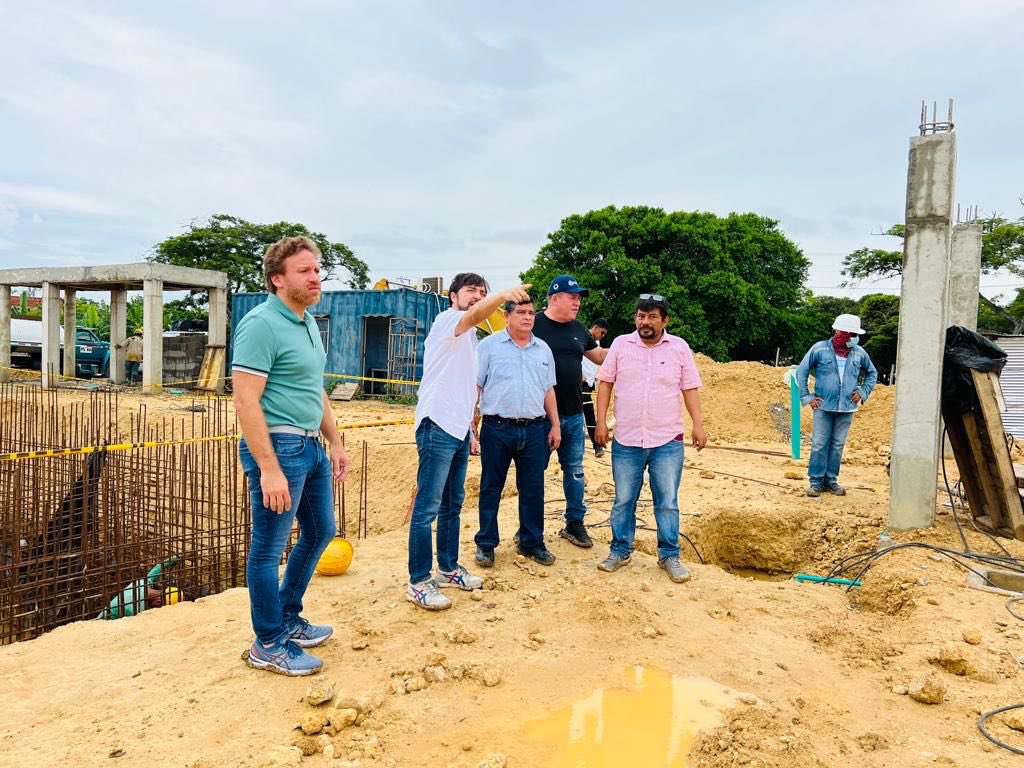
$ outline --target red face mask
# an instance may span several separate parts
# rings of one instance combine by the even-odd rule
[[[832,338],[832,345],[836,355],[844,358],[848,356],[849,350],[847,343],[854,334],[843,331],[836,331]]]

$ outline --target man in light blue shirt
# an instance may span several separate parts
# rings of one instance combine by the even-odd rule
[[[560,428],[554,391],[555,366],[550,347],[532,334],[535,312],[532,299],[518,303],[508,301],[504,306],[506,329],[483,340],[477,350],[479,367],[477,380],[482,418],[480,441],[482,471],[479,498],[480,529],[475,538],[477,546],[476,561],[483,567],[493,567],[498,540],[498,508],[510,464],[515,462],[520,524],[518,552],[543,565],[551,565],[556,557],[545,546],[543,536],[544,514],[544,475],[550,452],[559,446]],[[546,435],[545,414],[553,426]]]
[[[815,343],[801,361],[796,374],[802,405],[810,405],[813,411],[812,449],[808,467],[809,483],[807,496],[818,497],[826,491],[838,496],[845,495],[845,490],[837,481],[844,447],[854,414],[862,403],[867,401],[877,381],[877,372],[868,354],[859,345],[859,336],[864,333],[857,315],[841,314],[834,321],[832,338]],[[808,377],[812,372],[815,378],[813,395],[809,389]]]

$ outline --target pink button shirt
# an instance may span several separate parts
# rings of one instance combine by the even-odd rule
[[[679,395],[682,390],[699,388],[702,384],[691,349],[682,338],[666,333],[652,348],[644,344],[638,332],[615,338],[597,376],[598,380],[615,383],[615,440],[624,446],[654,448],[668,443],[683,432],[682,409]]]

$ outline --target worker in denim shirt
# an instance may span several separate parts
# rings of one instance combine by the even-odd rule
[[[816,498],[826,491],[838,496],[845,495],[845,490],[837,481],[844,447],[853,418],[861,403],[866,402],[877,381],[877,371],[868,354],[859,345],[859,336],[864,333],[857,315],[841,314],[833,321],[833,337],[813,344],[801,362],[796,373],[802,405],[810,405],[813,411],[812,449],[808,468],[809,484],[807,495]],[[809,390],[808,377],[813,372],[815,379],[813,396]]]

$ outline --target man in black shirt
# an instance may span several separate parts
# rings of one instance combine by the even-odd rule
[[[580,547],[588,548],[594,545],[583,523],[585,512],[583,459],[586,441],[582,393],[582,359],[585,355],[591,362],[601,365],[608,351],[600,348],[587,329],[576,317],[580,309],[581,297],[588,294],[571,275],[560,275],[554,279],[549,288],[547,309],[536,318],[533,333],[550,347],[555,363],[556,380],[555,393],[561,428],[561,443],[557,449],[563,476],[563,488],[566,501],[565,524],[559,535]]]

